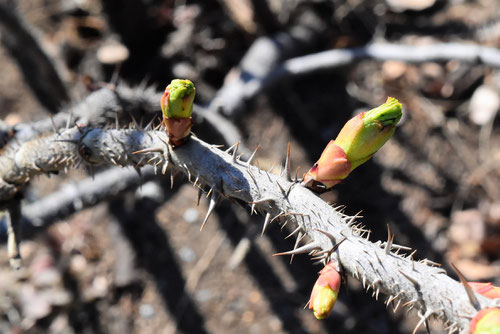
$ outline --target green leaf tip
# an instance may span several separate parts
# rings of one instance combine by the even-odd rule
[[[384,126],[394,126],[398,123],[402,116],[402,105],[396,98],[388,97],[387,101],[382,105],[371,110],[365,113],[364,117],[364,121],[365,125],[372,123],[378,123]]]

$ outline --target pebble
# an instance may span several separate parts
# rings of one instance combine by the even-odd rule
[[[199,213],[197,209],[193,208],[189,208],[187,209],[186,209],[183,215],[183,220],[184,218],[185,222],[190,223],[190,224],[198,222],[199,218]]]
[[[128,59],[129,55],[129,50],[122,44],[116,41],[110,43],[102,45],[97,51],[97,58],[102,64],[109,65],[113,65],[121,63]]]
[[[432,6],[433,6],[436,1],[437,0],[386,0],[386,2],[393,11],[397,12],[401,12],[407,10],[419,11],[424,10]]]
[[[139,308],[139,312],[142,317],[146,319],[150,319],[154,317],[155,315],[155,311],[154,307],[150,304],[141,304]]]
[[[492,120],[499,109],[500,105],[500,99],[499,94],[495,90],[488,86],[482,85],[475,90],[470,101],[469,106],[469,117],[471,121],[477,125],[482,126],[487,124]]]
[[[199,302],[203,303],[209,301],[211,298],[212,300],[213,295],[211,291],[207,289],[202,289],[198,291],[197,291],[195,295],[195,299]]]
[[[181,248],[180,248],[178,252],[178,254],[182,261],[189,263],[193,262],[196,258],[196,253],[189,247],[185,246]]]

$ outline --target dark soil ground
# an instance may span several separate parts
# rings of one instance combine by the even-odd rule
[[[366,293],[354,279],[344,284],[330,319],[320,321],[304,308],[319,270],[307,256],[297,256],[291,265],[288,258],[270,256],[293,247],[294,240],[284,238],[290,231],[274,225],[260,238],[262,219],[228,202],[221,203],[203,231],[199,231],[208,204],[203,200],[196,206],[197,191],[179,176],[173,191],[160,178],[54,223],[23,242],[21,250],[25,266],[19,271],[9,270],[5,242],[0,249],[0,333],[411,333],[419,318],[400,310],[396,314]],[[449,61],[408,64],[403,62],[366,60],[339,69],[290,78],[255,97],[233,121],[243,133],[243,143],[251,149],[261,144],[257,159],[260,166],[278,173],[290,141],[292,149],[292,170],[299,168],[299,176],[308,170],[326,144],[352,115],[382,103],[389,95],[397,98],[404,104],[404,117],[395,135],[370,161],[357,169],[347,180],[322,196],[330,202],[345,205],[347,215],[362,211],[363,223],[372,230],[371,240],[386,240],[388,223],[396,236],[395,242],[418,250],[416,258],[437,261],[453,276],[449,263],[453,263],[471,280],[500,282],[500,137],[499,110],[500,71],[486,66]],[[95,82],[111,83],[114,75],[131,86],[144,83],[162,88],[174,77],[188,77],[197,84],[197,104],[208,104],[223,84],[238,74],[236,68],[256,38],[291,31],[305,22],[315,32],[309,41],[282,55],[281,59],[337,48],[354,47],[381,40],[415,45],[449,41],[500,47],[500,5],[496,0],[468,1],[403,1],[398,9],[389,1],[293,1],[275,0],[143,1],[88,0],[78,1],[38,0],[8,2],[28,23],[59,71],[74,103],[88,95],[89,77]],[[47,108],[31,89],[26,76],[6,47],[0,47],[0,119],[12,125],[49,116]],[[26,197],[30,202],[89,175],[86,169],[79,169],[64,175],[34,179]],[[110,65],[107,56],[118,59],[123,48],[129,52],[121,66]],[[442,325],[432,323],[433,333],[441,333]],[[202,139],[219,144],[208,136]]]

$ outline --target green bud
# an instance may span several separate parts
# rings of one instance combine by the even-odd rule
[[[195,95],[195,88],[193,83],[189,80],[174,79],[167,87],[161,99],[161,107],[164,116],[168,118],[186,118],[191,117],[193,109],[193,103]]]
[[[330,142],[323,152],[320,158],[308,172],[304,176],[302,184],[316,192],[322,192],[327,190],[339,183],[350,174],[350,172],[373,156],[393,134],[397,124],[402,116],[402,107],[398,100],[389,97],[384,104],[367,112],[358,115],[348,121],[344,126],[335,140]]]
[[[402,116],[402,106],[397,99],[389,97],[384,104],[367,112],[358,115],[347,122],[335,140],[335,143],[343,149],[346,155],[347,159],[351,164],[351,171],[368,160],[378,151],[393,134],[396,126]]]

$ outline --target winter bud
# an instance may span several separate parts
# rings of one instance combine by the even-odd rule
[[[337,299],[338,293],[340,288],[341,278],[335,267],[335,263],[332,261],[322,269],[312,291],[309,302],[309,309],[313,309],[315,317],[318,319],[323,319],[329,316]]]
[[[500,308],[487,308],[479,311],[471,321],[469,330],[471,334],[500,334]]]
[[[161,107],[163,114],[163,120],[168,132],[170,144],[175,147],[181,145],[190,135],[192,124],[192,119],[193,103],[195,95],[195,88],[193,84],[190,80],[186,80],[174,79],[167,87],[161,99]]]
[[[397,124],[402,116],[402,105],[395,99],[389,97],[384,104],[367,112],[362,113],[356,116],[347,122],[342,129],[335,140],[330,142],[323,152],[320,158],[315,164],[304,176],[303,185],[319,192],[324,191],[341,182],[350,172],[373,156],[385,143],[393,134]]]
[[[196,91],[193,83],[189,80],[174,79],[166,88],[161,100],[161,107],[164,116],[170,118],[187,118],[191,117],[193,109],[193,103]]]

